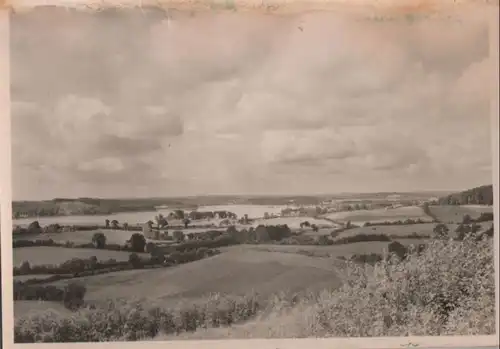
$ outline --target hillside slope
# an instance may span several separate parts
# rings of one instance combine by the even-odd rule
[[[478,187],[474,188],[457,193],[452,194],[441,198],[438,200],[438,204],[443,205],[493,205],[493,185],[485,185]]]
[[[130,299],[138,299],[143,298],[149,301],[159,300],[163,301],[179,299],[199,299],[210,293],[218,293],[236,295],[243,295],[256,292],[262,295],[272,295],[281,291],[299,292],[308,289],[320,289],[337,287],[341,283],[335,272],[334,259],[315,258],[296,254],[277,253],[239,249],[234,249],[211,258],[167,269],[135,270],[85,277],[78,280],[87,286],[87,293],[85,297],[88,301],[99,301],[113,298]],[[68,281],[64,280],[53,283],[59,285],[64,284]]]

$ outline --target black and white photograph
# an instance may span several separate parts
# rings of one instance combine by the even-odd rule
[[[227,2],[222,9],[110,8],[97,11],[47,6],[10,14],[10,59],[12,218],[12,265],[2,264],[2,276],[12,275],[13,301],[14,319],[8,325],[15,343],[47,343],[388,337],[443,336],[494,336],[497,328],[495,277],[495,219],[496,189],[492,112],[492,64],[490,23],[466,10],[455,14],[352,11],[322,11],[279,13],[264,11],[237,11]]]

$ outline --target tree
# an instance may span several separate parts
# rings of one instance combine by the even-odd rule
[[[174,239],[178,241],[183,241],[185,237],[183,232],[181,231],[174,231],[173,234]]]
[[[123,229],[127,231],[128,229],[128,225],[129,227],[128,222],[127,224],[126,222],[122,224],[123,228]]]
[[[63,302],[66,308],[73,310],[77,309],[83,305],[83,301],[86,291],[86,287],[82,284],[73,282],[64,287],[64,291]]]
[[[119,222],[117,220],[113,220],[111,221],[112,229],[118,229],[119,227]]]
[[[29,234],[40,234],[44,231],[43,230],[40,225],[38,221],[35,221],[30,224],[29,225],[27,229]]]
[[[311,227],[314,232],[318,232],[319,230],[318,226],[316,224],[312,224]]]
[[[191,221],[187,218],[186,217],[183,221],[185,228],[187,229]]]
[[[152,254],[154,253],[157,248],[157,245],[155,243],[149,242],[146,244],[145,251],[146,252]]]
[[[132,251],[137,252],[144,252],[144,251],[146,244],[146,240],[144,236],[142,234],[138,233],[133,233],[130,239],[130,243]]]
[[[110,228],[110,221],[111,220],[107,219],[105,221],[105,228],[108,229]]]
[[[92,238],[92,242],[95,247],[101,249],[105,247],[106,243],[106,236],[102,232],[98,232],[94,234]]]
[[[388,247],[388,250],[390,254],[395,254],[400,260],[404,259],[407,253],[407,248],[402,244],[396,241],[394,241],[390,243]]]
[[[94,274],[95,268],[96,270],[98,264],[98,260],[96,256],[91,256],[89,260],[89,264],[90,268],[91,269],[93,274]]]
[[[329,239],[327,235],[322,235],[318,237],[318,244],[321,245],[329,245],[331,240]]]
[[[471,229],[469,225],[461,224],[456,228],[455,232],[457,233],[456,241],[457,240],[462,241],[469,232],[470,234]]]
[[[182,220],[185,218],[185,214],[183,210],[182,210],[179,209],[174,211],[174,214],[177,219]]]
[[[29,261],[23,261],[20,266],[20,271],[21,275],[30,273],[31,269]]]
[[[161,229],[167,226],[168,226],[168,222],[165,217],[161,214],[158,214],[155,218],[155,220],[157,224],[158,229]]]
[[[434,236],[437,239],[447,239],[448,237],[449,229],[447,225],[442,223],[440,223],[436,225],[433,230]]]

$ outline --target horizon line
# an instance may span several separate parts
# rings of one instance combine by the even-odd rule
[[[12,202],[39,202],[44,201],[67,200],[92,199],[103,200],[150,200],[173,199],[199,198],[202,197],[281,197],[285,198],[292,197],[316,197],[329,196],[352,195],[375,194],[393,194],[416,193],[429,193],[434,192],[451,193],[455,193],[485,186],[494,185],[492,184],[486,184],[478,186],[472,187],[466,189],[426,189],[422,190],[380,191],[370,191],[356,192],[352,191],[348,192],[324,193],[301,194],[297,193],[287,194],[272,193],[268,194],[257,193],[255,194],[245,193],[223,194],[204,194],[182,195],[177,195],[134,197],[97,197],[89,196],[67,197],[56,197],[44,199],[12,199]]]

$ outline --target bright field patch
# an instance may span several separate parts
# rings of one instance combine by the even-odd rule
[[[233,250],[243,249],[249,251],[264,251],[279,254],[296,254],[305,255],[313,257],[330,257],[335,258],[343,256],[346,257],[356,254],[368,254],[372,253],[381,254],[386,251],[390,242],[384,242],[375,241],[371,242],[362,242],[340,245],[319,246],[307,245],[249,245],[230,247],[226,249]],[[415,245],[425,243],[425,240],[417,239],[395,239],[404,245]]]
[[[472,219],[478,218],[482,213],[493,212],[493,208],[491,206],[473,205],[465,205],[461,206],[455,205],[439,205],[437,206],[431,206],[429,207],[432,214],[440,221],[444,223],[461,223],[465,215],[469,215]]]
[[[92,242],[93,235],[97,232],[102,232],[106,237],[106,242],[110,244],[118,244],[123,245],[131,236],[131,235],[136,232],[121,230],[102,229],[104,230],[85,231],[63,232],[59,233],[43,234],[32,236],[13,236],[13,239],[30,240],[46,240],[51,239],[57,242],[64,242],[68,241],[72,242],[76,244],[84,244]]]
[[[297,254],[273,253],[236,248],[220,255],[203,260],[182,265],[177,267],[146,270],[133,270],[86,277],[77,279],[86,285],[87,289],[86,299],[90,301],[97,301],[112,298],[140,299],[146,298],[150,301],[159,300],[166,301],[184,298],[191,299],[198,299],[210,293],[215,292],[237,295],[247,294],[253,290],[264,295],[271,295],[277,292],[289,290],[297,291],[309,288],[318,288],[335,287],[339,285],[339,281],[334,270],[333,260],[314,258]],[[53,283],[57,285],[67,284],[68,280],[62,280]]]
[[[423,224],[401,225],[372,226],[355,228],[344,231],[338,234],[336,238],[340,238],[359,235],[361,234],[372,235],[377,235],[381,234],[393,237],[408,237],[414,234],[417,234],[421,236],[432,236],[434,228],[436,224],[432,223],[427,223]],[[448,228],[449,228],[451,232],[454,232],[458,225],[456,224],[448,224]]]
[[[351,221],[353,224],[362,225],[367,222],[374,223],[402,221],[409,219],[415,220],[419,219],[431,222],[431,218],[425,214],[422,208],[417,206],[410,206],[408,207],[402,207],[391,209],[358,210],[356,211],[347,211],[332,213],[325,216],[325,218],[340,222],[344,222]]]
[[[98,260],[103,260],[114,259],[118,261],[127,261],[131,253],[123,251],[117,251],[94,249],[85,249],[41,246],[39,247],[26,247],[13,249],[13,266],[19,266],[24,261],[28,261],[31,265],[54,264],[59,264],[64,262],[73,258],[89,258],[93,256],[96,256]]]
[[[286,224],[291,229],[300,229],[300,223],[307,221],[311,224],[316,224],[320,228],[325,228],[332,229],[339,226],[339,225],[327,220],[323,219],[317,219],[309,217],[283,217],[281,218],[263,219],[255,221],[252,225],[255,227],[261,224],[264,225],[281,225]]]

